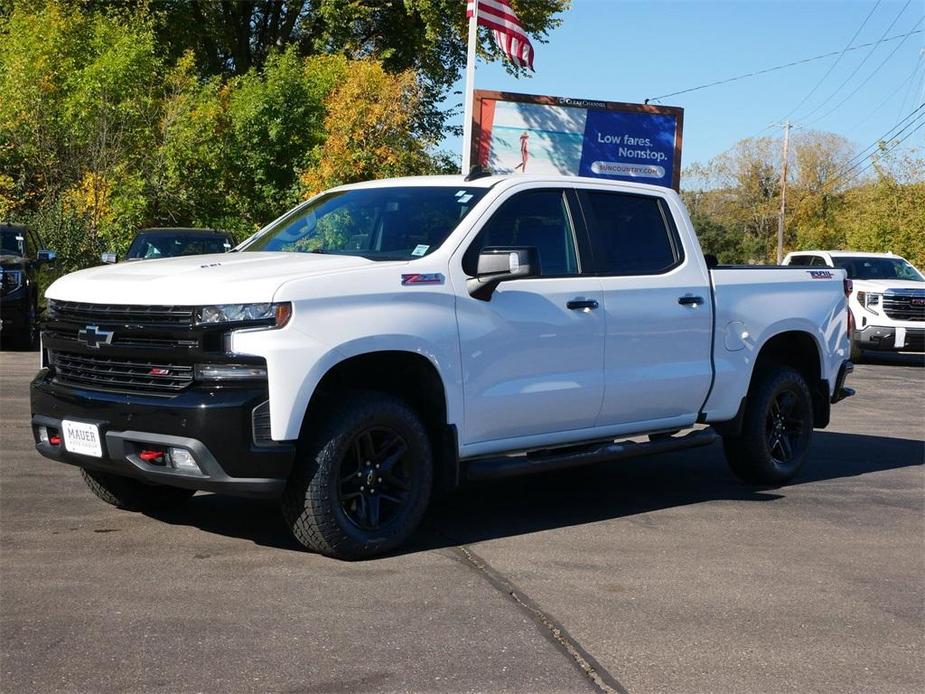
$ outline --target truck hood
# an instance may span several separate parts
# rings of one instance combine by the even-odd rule
[[[916,289],[925,291],[925,282],[921,282],[904,280],[853,280],[853,286],[854,290],[859,291],[882,293],[891,289]]]
[[[54,282],[45,293],[48,298],[75,302],[157,305],[198,305],[271,301],[278,288],[289,280],[364,269],[386,263],[355,256],[274,252],[238,252],[147,260],[90,268],[67,275]]]

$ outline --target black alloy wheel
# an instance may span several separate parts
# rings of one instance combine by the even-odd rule
[[[282,499],[283,514],[294,536],[307,549],[341,559],[365,559],[388,552],[408,540],[419,524],[429,503],[433,481],[433,456],[427,430],[419,414],[405,402],[391,394],[358,390],[345,392],[329,402],[309,421],[298,448],[292,472]]]
[[[338,491],[338,499],[341,509],[348,520],[364,531],[376,531],[389,524],[409,502],[412,479],[411,462],[408,458],[409,446],[400,434],[391,428],[380,426],[364,430],[355,437],[341,462],[341,476]]]
[[[771,486],[784,484],[794,478],[806,460],[813,434],[814,416],[812,397],[803,375],[791,367],[782,365],[768,365],[757,369],[748,393],[740,432],[723,435],[724,452],[733,472],[746,483]]]
[[[788,465],[803,452],[805,414],[801,408],[801,402],[797,394],[790,390],[785,390],[778,393],[772,402],[766,417],[766,429],[768,449],[774,462],[778,465],[784,466]]]

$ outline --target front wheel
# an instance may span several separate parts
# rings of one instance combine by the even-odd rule
[[[367,392],[355,392],[342,399],[326,416],[300,446],[297,461],[283,497],[282,508],[284,517],[297,540],[308,549],[340,559],[361,559],[388,552],[407,540],[419,524],[429,501],[433,477],[432,453],[426,430],[419,416],[405,402],[386,394]]]
[[[812,437],[813,423],[812,399],[804,378],[798,371],[786,366],[763,367],[755,376],[755,382],[750,389],[741,431],[738,435],[724,437],[723,441],[725,454],[733,472],[747,483],[765,485],[781,485],[792,479],[804,463]]]

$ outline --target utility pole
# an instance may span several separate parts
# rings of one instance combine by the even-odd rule
[[[790,130],[793,126],[788,119],[784,124],[780,125],[784,130],[782,158],[781,186],[780,201],[780,209],[778,222],[777,243],[777,265],[781,264],[783,259],[784,230],[785,224],[786,197]]]

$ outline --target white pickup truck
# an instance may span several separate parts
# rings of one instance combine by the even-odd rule
[[[653,186],[569,177],[469,176],[394,179],[346,186],[320,194],[273,222],[229,254],[162,259],[88,269],[61,278],[48,289],[49,309],[42,333],[44,367],[31,385],[33,435],[40,454],[81,467],[87,483],[100,498],[121,508],[144,509],[181,503],[198,490],[279,498],[291,531],[305,547],[336,557],[359,558],[391,550],[410,537],[433,494],[465,482],[681,449],[722,440],[732,471],[751,484],[780,485],[794,477],[807,456],[813,428],[828,425],[831,404],[850,394],[845,274],[842,270],[770,267],[716,267],[703,256],[686,210],[676,192]]]
[[[845,270],[853,288],[849,298],[849,306],[853,319],[854,328],[851,332],[851,357],[854,362],[860,361],[864,350],[887,351],[925,351],[925,278],[920,271],[905,259],[891,253],[872,253],[848,251],[825,251],[811,250],[791,253],[784,259],[783,265],[816,268],[837,268]]]

